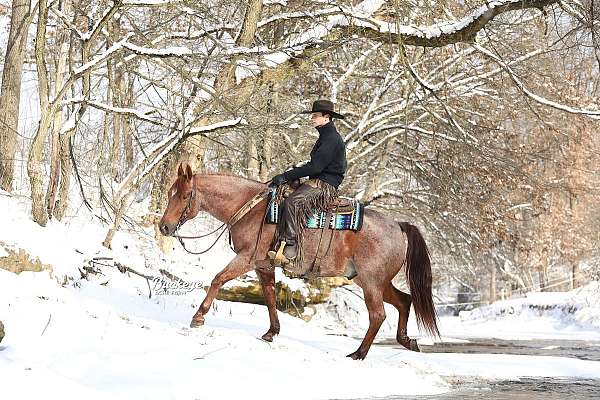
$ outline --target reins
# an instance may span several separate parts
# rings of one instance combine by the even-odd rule
[[[254,196],[237,210],[228,220],[212,231],[205,234],[194,236],[182,236],[176,234],[181,226],[190,209],[195,196],[196,188],[194,188],[191,193],[188,203],[182,212],[178,221],[173,237],[176,237],[181,244],[185,251],[191,254],[198,255],[203,254],[211,250],[225,232],[228,231],[252,209],[271,193],[270,187],[264,190]],[[206,249],[199,252],[190,251],[185,245],[182,239],[198,239],[206,237],[222,230],[212,244]],[[259,241],[262,234],[262,229],[264,225],[264,219],[255,246],[252,260],[255,256]],[[229,237],[229,245],[234,252],[231,235]]]

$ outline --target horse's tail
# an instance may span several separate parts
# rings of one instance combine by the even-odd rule
[[[408,240],[406,259],[406,278],[409,285],[418,327],[433,336],[441,337],[437,325],[437,317],[435,308],[432,297],[432,278],[431,267],[428,248],[423,237],[417,227],[406,222],[400,222],[399,224],[403,232],[406,233]]]

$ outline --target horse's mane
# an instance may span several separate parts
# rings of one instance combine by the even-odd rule
[[[207,172],[203,172],[201,173],[197,173],[193,175],[210,176],[221,176],[234,178],[246,181],[254,182],[255,183],[264,184],[264,182],[238,175],[227,173],[211,172],[205,173]]]
[[[251,186],[256,186],[256,187],[265,185],[265,183],[249,178],[233,174],[225,173],[220,173],[208,172],[210,173],[203,172],[193,174],[194,177],[221,177],[232,178],[232,180],[240,182],[239,184],[241,185],[241,182]],[[181,179],[181,176],[178,176],[174,184],[177,188],[178,191],[182,190],[182,187],[184,180]]]

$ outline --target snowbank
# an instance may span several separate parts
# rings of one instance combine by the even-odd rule
[[[447,391],[449,387],[438,375],[406,363],[402,355],[409,352],[395,349],[374,349],[364,363],[350,360],[344,356],[355,350],[359,342],[353,339],[329,335],[299,319],[280,313],[282,333],[272,344],[258,339],[268,326],[266,307],[217,301],[207,317],[207,324],[198,330],[186,327],[204,293],[200,289],[183,296],[158,296],[149,300],[144,281],[131,279],[117,271],[106,270],[104,276],[62,287],[45,273],[22,272],[19,276],[0,269],[0,314],[6,325],[6,335],[0,353],[0,374],[4,393],[11,394],[10,398],[110,398],[178,399],[215,398],[259,398],[264,391],[264,398],[279,398],[283,392],[291,399],[350,398],[407,394],[432,394]]]
[[[138,228],[116,234],[111,251],[100,246],[107,230],[94,217],[84,212],[61,223],[52,220],[44,229],[30,221],[28,200],[2,194],[0,200],[0,253],[22,249],[52,267],[52,272],[23,272],[19,275],[0,269],[0,319],[4,322],[6,335],[0,347],[0,374],[3,392],[13,399],[53,398],[198,399],[222,397],[312,399],[351,398],[443,393],[451,389],[445,378],[463,375],[502,379],[524,376],[575,376],[600,378],[600,363],[556,357],[534,357],[486,354],[437,354],[415,353],[393,346],[373,346],[366,360],[359,363],[344,357],[357,348],[366,330],[368,318],[361,291],[354,286],[334,289],[330,303],[313,307],[316,313],[310,323],[279,312],[282,333],[270,344],[259,339],[268,327],[268,316],[265,306],[216,301],[206,319],[206,326],[192,330],[187,325],[206,292],[197,286],[179,295],[155,295],[145,278],[120,271],[111,264],[95,266],[97,272],[82,279],[80,270],[95,257],[105,257],[132,268],[141,273],[156,276],[161,267],[189,282],[208,282],[233,256],[224,243],[206,256],[190,256],[177,249],[169,256],[162,255],[155,246],[149,231]],[[507,317],[482,310],[480,317],[442,318],[439,324],[445,340],[477,333],[494,335]],[[376,340],[395,338],[398,315],[394,308],[386,307],[387,318]],[[588,307],[579,307],[578,322],[595,324],[592,296]],[[187,228],[194,232],[210,229],[202,218]],[[515,316],[522,330],[524,321],[531,322],[537,319],[521,313]],[[408,334],[415,335],[418,329],[411,315]],[[289,280],[278,273],[277,279],[285,279],[300,291],[302,282]],[[586,305],[582,291],[574,304]],[[578,325],[573,332],[583,333]]]
[[[281,333],[272,344],[259,339],[269,326],[266,306],[216,301],[202,328],[190,329],[188,324],[206,292],[196,287],[179,295],[156,295],[145,278],[114,268],[117,262],[143,274],[158,276],[161,267],[189,282],[209,283],[215,273],[224,267],[233,255],[224,241],[206,256],[190,256],[177,249],[169,256],[162,255],[155,246],[150,233],[138,227],[115,235],[112,251],[100,246],[107,229],[83,209],[77,215],[62,222],[52,221],[44,229],[31,221],[29,201],[24,198],[3,193],[0,197],[0,249],[6,253],[23,249],[33,258],[51,266],[51,272],[23,272],[17,275],[0,268],[0,318],[6,326],[6,335],[0,348],[0,374],[3,390],[11,399],[48,398],[140,398],[149,399],[248,398],[278,398],[283,393],[291,399],[349,398],[411,394],[434,394],[448,391],[449,387],[439,375],[408,365],[401,356],[409,351],[390,348],[374,348],[363,363],[345,357],[359,346],[360,340],[337,335],[280,312]],[[185,228],[196,232],[209,230],[204,219]],[[303,290],[302,281],[289,279],[278,273],[277,280],[286,280],[294,289]],[[83,279],[80,269],[91,266],[97,271]],[[90,260],[104,257],[111,262],[90,264]],[[196,245],[201,249],[208,241]]]
[[[463,336],[480,337],[492,337],[507,339],[554,339],[589,340],[600,340],[600,282],[592,282],[584,286],[569,292],[536,292],[528,293],[526,298],[501,301],[469,311],[461,312],[459,318],[445,318],[446,329],[442,328],[444,332],[456,334],[458,329],[466,331]]]

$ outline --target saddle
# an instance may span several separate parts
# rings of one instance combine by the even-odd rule
[[[294,277],[311,278],[329,276],[340,276],[339,266],[335,266],[333,270],[329,268],[321,269],[321,260],[327,256],[336,230],[345,229],[359,230],[362,226],[363,206],[358,200],[345,197],[338,197],[325,207],[325,210],[314,210],[313,214],[302,229],[306,227],[320,228],[321,232],[312,263],[298,262],[301,257],[297,257],[294,262],[282,265],[284,272]],[[287,184],[282,186],[277,190],[264,190],[253,197],[242,206],[223,226],[230,228],[254,207],[267,197],[269,202],[265,211],[266,215],[261,224],[260,230],[250,262],[254,264],[256,268],[272,271],[275,265],[272,260],[255,260],[257,247],[262,235],[264,223],[277,224],[281,219],[281,209],[280,204],[296,189],[300,186],[299,181],[294,181],[289,188]],[[330,231],[329,241],[324,254],[320,250],[324,232]],[[354,269],[348,270],[348,265],[342,274],[348,277],[357,275]],[[278,254],[283,251],[286,241],[281,241]],[[182,238],[190,238],[188,237],[178,236],[183,246]],[[298,243],[302,250],[304,243]],[[331,223],[326,224],[327,220]]]
[[[354,207],[353,199],[351,198],[341,196],[336,199],[328,206],[327,210],[335,211],[336,210],[341,213],[346,212],[353,211]],[[282,190],[282,198],[284,199],[288,197],[300,186],[300,180],[298,179],[283,185]]]
[[[326,225],[327,214],[331,215],[329,221],[329,228],[337,230],[346,230],[359,231],[362,226],[364,210],[364,205],[356,199],[340,196],[328,205],[326,209],[322,210],[314,210],[313,214],[309,217],[304,228],[315,229],[323,229]],[[269,209],[267,210],[266,223],[273,224],[278,224],[281,218],[282,206],[282,202],[295,190],[300,186],[299,179],[286,186],[282,187],[281,196],[276,197],[275,192],[271,193],[269,201]]]

